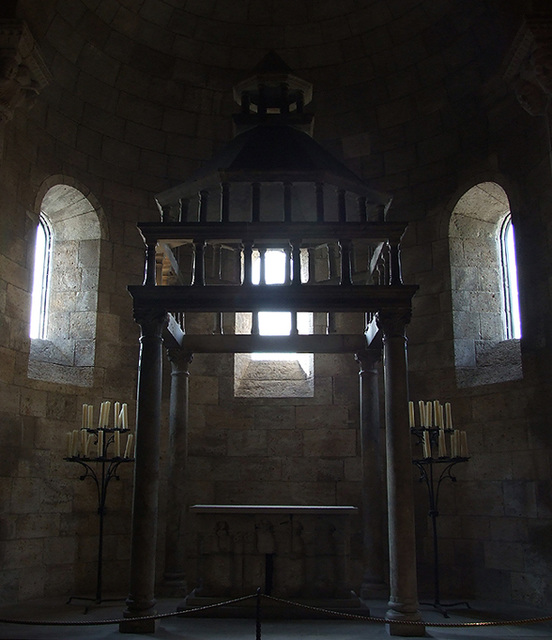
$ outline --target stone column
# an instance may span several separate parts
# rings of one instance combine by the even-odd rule
[[[425,626],[407,624],[421,619],[418,609],[415,530],[412,459],[408,412],[408,389],[405,327],[410,318],[410,309],[378,312],[378,324],[383,333],[387,476],[390,585],[389,609],[386,614],[388,634],[399,636],[425,636]]]
[[[384,579],[383,528],[383,502],[382,489],[383,481],[380,434],[379,376],[376,366],[381,357],[381,348],[373,348],[354,355],[360,367],[359,377],[360,387],[360,434],[362,469],[362,512],[364,572],[360,595],[362,599],[381,598],[389,592]]]
[[[186,481],[187,451],[187,439],[189,408],[189,366],[193,357],[191,353],[178,348],[172,348],[167,351],[171,366],[171,378],[168,457],[167,508],[167,517],[165,547],[164,591],[166,595],[177,596],[185,595],[186,590],[185,553],[185,537]]]
[[[162,332],[167,322],[167,314],[163,312],[139,312],[135,310],[135,317],[141,328],[136,424],[136,451],[135,455],[131,542],[130,587],[124,615],[127,620],[120,623],[119,630],[123,633],[151,633],[155,631],[155,620],[144,620],[140,618],[154,615],[156,602],[154,597],[158,511],[160,428],[162,384]]]

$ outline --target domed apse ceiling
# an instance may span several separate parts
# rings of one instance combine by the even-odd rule
[[[27,20],[54,78],[47,91],[51,99],[67,117],[93,129],[102,126],[112,138],[129,140],[128,122],[132,123],[131,137],[153,151],[166,151],[178,158],[177,144],[187,145],[187,150],[168,172],[171,184],[180,180],[232,136],[230,114],[237,110],[232,100],[232,85],[247,76],[269,50],[275,50],[296,74],[314,84],[313,102],[307,107],[316,114],[314,136],[349,163],[352,169],[371,179],[386,172],[375,149],[384,137],[390,145],[396,128],[415,120],[422,136],[433,135],[435,128],[457,127],[459,118],[472,118],[481,97],[481,87],[498,69],[516,21],[509,23],[490,0],[191,0],[40,0],[20,0],[18,13]]]

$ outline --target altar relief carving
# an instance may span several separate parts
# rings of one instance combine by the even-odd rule
[[[341,507],[342,511],[328,512],[324,508],[308,507],[303,512],[297,507],[295,512],[286,509],[264,512],[261,506],[242,513],[237,505],[233,511],[230,504],[222,520],[221,513],[210,513],[207,506],[202,505],[201,517],[197,519],[194,534],[197,546],[197,572],[201,586],[198,596],[236,596],[253,593],[260,587],[264,593],[286,598],[332,598],[349,597],[351,590],[349,571],[350,543],[350,517],[356,513],[355,507]]]

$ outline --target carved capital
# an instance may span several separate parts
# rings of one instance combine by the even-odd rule
[[[411,308],[407,309],[385,310],[377,312],[376,320],[378,326],[381,330],[385,340],[390,338],[399,337],[405,338],[405,329],[411,318]]]
[[[51,76],[39,51],[38,47],[25,22],[15,19],[2,19],[0,23],[0,122],[5,122],[12,119],[15,110],[19,107],[30,109],[33,105],[40,92],[51,80]]]
[[[178,373],[187,372],[189,366],[193,360],[193,353],[181,348],[176,347],[167,348],[167,355],[173,369],[173,373]]]
[[[134,320],[140,325],[142,332],[142,337],[148,337],[161,339],[163,331],[168,326],[168,314],[163,310],[159,310],[136,308],[134,310]]]
[[[526,16],[505,59],[504,70],[504,78],[512,87],[522,107],[531,115],[543,115],[552,94],[552,14],[544,15],[538,15]]]
[[[548,98],[541,86],[532,81],[520,77],[514,84],[514,90],[518,101],[527,113],[533,116],[543,115],[545,113],[548,100]]]
[[[552,95],[552,40],[547,38],[547,41],[538,43],[531,54],[530,64],[536,80],[538,84],[548,96]]]
[[[359,370],[360,375],[366,372],[375,372],[377,363],[381,360],[382,354],[380,348],[370,348],[363,351],[355,353],[354,356],[356,361],[359,365],[360,371]]]

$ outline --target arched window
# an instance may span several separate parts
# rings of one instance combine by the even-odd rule
[[[453,319],[455,367],[459,386],[474,386],[522,378],[520,347],[519,343],[520,329],[517,295],[514,242],[508,197],[498,184],[487,182],[474,186],[461,197],[454,208],[450,221],[449,230],[452,311]]]
[[[53,382],[89,386],[93,384],[95,356],[101,233],[99,210],[81,190],[67,184],[55,184],[46,190],[40,204],[40,214],[35,247],[35,277],[33,292],[30,335],[31,339],[28,372],[30,378]]]
[[[39,224],[37,225],[35,245],[32,295],[30,329],[30,339],[42,339],[46,338],[51,265],[52,231],[49,221],[42,213],[39,218]]]
[[[506,333],[506,338],[517,339],[521,338],[521,325],[519,304],[515,243],[514,230],[511,215],[507,215],[503,223],[500,237],[501,241],[501,248],[503,280],[505,311]]]

